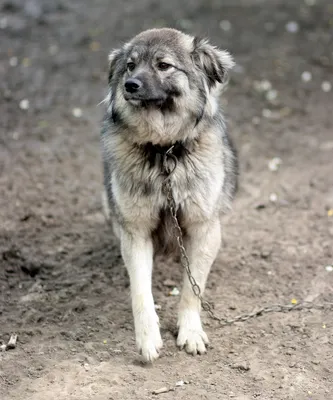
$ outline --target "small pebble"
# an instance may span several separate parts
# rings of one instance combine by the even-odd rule
[[[268,166],[270,171],[277,171],[282,163],[282,162],[281,158],[277,157],[273,157],[268,163]]]
[[[75,118],[79,118],[82,117],[82,113],[83,114],[81,109],[79,108],[75,108],[72,110],[72,114]]]
[[[286,27],[287,32],[292,33],[297,33],[299,30],[299,26],[298,22],[294,21],[290,21],[286,24],[285,28]]]
[[[242,362],[238,362],[231,365],[232,370],[233,369],[236,369],[242,371],[249,371],[250,369],[249,363],[246,361],[240,361]]]
[[[323,81],[321,85],[322,90],[327,93],[331,91],[332,87],[331,83],[327,81]]]
[[[272,111],[268,109],[263,109],[262,111],[262,115],[263,117],[268,119],[272,117]]]
[[[167,387],[163,387],[159,389],[153,391],[152,394],[156,395],[169,392],[169,389]]]
[[[181,381],[176,382],[176,385],[177,387],[182,386],[184,385],[184,381],[183,380],[179,380]]]
[[[277,121],[284,117],[286,113],[284,108],[281,109],[272,111],[273,110],[267,109],[263,109],[262,112],[262,116],[268,119],[270,119],[274,121]]]
[[[284,107],[280,109],[279,112],[279,113],[281,117],[285,117],[289,116],[292,112],[292,109],[288,107]]]
[[[323,151],[329,151],[333,149],[333,141],[326,141],[328,142],[324,142],[320,144],[319,149]]]
[[[49,125],[48,121],[44,120],[40,120],[42,121],[39,121],[38,126],[40,128],[47,128]]]
[[[29,67],[31,65],[31,61],[28,57],[24,57],[26,58],[23,58],[22,62],[22,66],[27,67]]]
[[[230,31],[231,27],[231,25],[230,21],[226,20],[222,20],[219,25],[222,30],[225,31]]]
[[[302,81],[307,82],[311,81],[312,80],[312,76],[311,72],[307,71],[304,71],[301,76]]]
[[[24,99],[20,101],[19,106],[22,110],[28,110],[29,108],[29,100],[25,99]]]
[[[90,50],[94,52],[99,51],[101,49],[101,45],[100,43],[96,41],[92,41],[89,46]]]
[[[261,80],[263,81],[254,81],[253,85],[256,91],[257,90],[259,92],[264,92],[268,91],[272,89],[272,85],[270,81],[266,80]]]
[[[333,266],[331,265],[327,265],[325,268],[327,272],[333,272]]]
[[[11,335],[6,347],[6,350],[13,349],[15,349],[16,348],[17,340],[18,337],[17,334],[13,334]]]
[[[272,101],[276,100],[277,96],[278,96],[278,92],[276,90],[272,89],[270,90],[268,90],[266,94],[266,98],[268,101]]]
[[[269,250],[265,250],[260,253],[261,258],[266,259],[270,256],[272,252]]]
[[[277,200],[277,194],[275,193],[271,193],[269,197],[269,200],[272,202],[276,202]]]
[[[48,50],[50,55],[54,56],[55,55],[58,53],[59,49],[57,45],[55,44],[53,45],[51,45]]]
[[[16,57],[11,57],[9,60],[9,65],[12,67],[16,67],[18,64],[18,58]]]
[[[168,287],[172,287],[176,286],[176,282],[175,280],[167,279],[163,281],[163,285]]]
[[[157,304],[155,306],[155,310],[161,310],[162,308],[162,306]]]
[[[27,16],[32,18],[37,19],[41,17],[43,13],[43,10],[40,2],[35,0],[26,0],[24,6],[24,11]]]
[[[5,16],[4,18],[1,18],[0,21],[0,29],[6,29],[8,25],[8,20]]]
[[[4,99],[9,100],[11,100],[13,96],[12,97],[12,93],[11,90],[7,89],[4,89],[3,94]]]
[[[169,293],[170,296],[178,296],[180,293],[181,292],[177,289],[179,288],[174,287]]]

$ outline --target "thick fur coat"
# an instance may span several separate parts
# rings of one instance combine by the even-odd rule
[[[207,42],[172,29],[165,28],[144,31],[121,48],[112,52],[109,58],[109,93],[105,101],[107,108],[101,135],[107,212],[112,222],[116,236],[120,239],[122,255],[129,274],[137,345],[145,361],[152,361],[157,358],[162,345],[158,317],[155,310],[151,287],[153,256],[157,251],[171,249],[174,235],[163,185],[166,175],[163,163],[167,150],[174,156],[166,158],[172,170],[175,156],[177,162],[174,171],[170,177],[173,197],[177,207],[177,214],[183,233],[192,273],[203,292],[208,274],[220,248],[221,240],[220,214],[229,209],[237,186],[237,159],[226,130],[223,114],[219,106],[219,95],[228,71],[233,65],[233,60],[228,52],[217,49]],[[200,322],[200,303],[193,293],[188,280],[185,275],[178,317],[179,332],[177,344],[193,354],[205,352],[208,340]]]

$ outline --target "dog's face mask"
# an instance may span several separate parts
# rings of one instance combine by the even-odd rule
[[[109,83],[113,92],[120,92],[127,103],[136,108],[154,108],[171,110],[176,107],[182,107],[182,100],[192,101],[196,108],[202,101],[202,97],[209,95],[210,90],[218,84],[223,82],[227,70],[233,66],[233,62],[229,53],[217,49],[205,41],[197,39],[178,31],[171,29],[153,29],[140,34],[121,49],[113,51],[110,55]]]
[[[163,48],[150,47],[145,43],[134,45],[128,56],[126,63],[126,71],[124,75],[123,86],[123,92],[124,98],[132,104],[146,106],[161,106],[168,100],[181,94],[179,89],[182,84],[181,79],[183,79],[181,71],[183,67],[177,57],[167,47]]]

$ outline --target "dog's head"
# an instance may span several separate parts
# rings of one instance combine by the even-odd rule
[[[209,97],[217,97],[215,89],[223,83],[227,72],[233,65],[233,61],[228,52],[217,49],[204,40],[200,40],[176,30],[167,28],[144,31],[135,37],[121,48],[113,51],[109,57],[109,83],[112,94],[109,98],[115,111],[120,114],[127,109],[126,115],[138,113],[150,112],[150,121],[152,112],[166,114],[179,114],[184,119],[190,118],[197,119],[205,113],[205,108],[210,101]]]

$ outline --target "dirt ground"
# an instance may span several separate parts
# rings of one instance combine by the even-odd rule
[[[333,302],[333,273],[326,267],[333,264],[333,177],[333,90],[329,90],[333,80],[333,7],[331,1],[197,0],[180,1],[134,0],[6,0],[1,2],[0,33],[1,40],[0,227],[0,341],[6,344],[11,333],[18,332],[17,348],[0,353],[0,398],[4,400],[49,400],[210,399],[333,399],[333,312],[328,310],[308,310],[271,314],[222,328],[203,315],[203,319],[212,344],[208,354],[194,358],[177,349],[175,342],[177,297],[168,296],[170,279],[180,289],[182,272],[180,265],[161,259],[154,271],[154,294],[159,310],[164,347],[161,357],[153,366],[141,366],[136,352],[129,295],[129,283],[118,249],[102,215],[100,197],[102,181],[99,147],[99,125],[103,108],[97,106],[105,94],[108,51],[144,28],[169,25],[210,37],[214,43],[233,52],[237,65],[223,99],[231,134],[238,149],[241,167],[240,189],[232,212],[224,218],[224,245],[210,275],[206,295],[220,315],[232,316],[274,303],[290,304],[292,299],[321,302]],[[271,171],[267,163],[276,156],[283,160],[277,171]],[[151,393],[162,387],[176,390],[157,395]],[[181,380],[188,383],[176,387]]]

